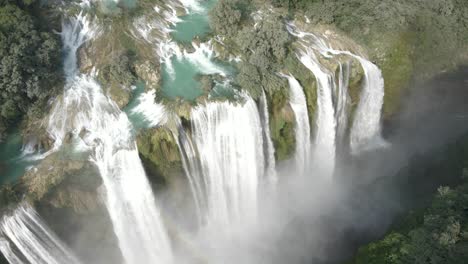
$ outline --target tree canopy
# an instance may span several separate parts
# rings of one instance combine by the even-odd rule
[[[0,7],[0,116],[5,120],[14,120],[19,117],[27,111],[31,105],[37,102],[46,100],[50,95],[53,88],[60,76],[57,72],[61,69],[60,59],[61,55],[61,48],[58,35],[40,30],[37,22],[28,10],[11,3],[7,3]]]
[[[353,263],[356,264],[443,264],[447,263],[454,264],[465,264],[468,257],[468,170],[465,169],[464,175],[465,183],[456,189],[452,189],[448,187],[440,187],[430,207],[425,210],[411,214],[404,222],[401,226],[389,234],[381,240],[370,244],[360,249]]]

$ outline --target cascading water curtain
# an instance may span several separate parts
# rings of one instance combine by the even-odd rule
[[[199,153],[203,178],[200,183],[206,193],[207,209],[205,213],[205,221],[207,227],[217,231],[234,229],[238,226],[255,223],[257,219],[257,204],[259,183],[264,175],[265,167],[263,144],[262,127],[257,107],[254,101],[250,97],[245,97],[245,103],[234,104],[227,102],[209,102],[192,110],[191,116],[192,122],[193,141]]]
[[[49,229],[32,207],[27,204],[23,204],[18,207],[11,215],[3,217],[0,227],[2,235],[9,240],[0,241],[0,249],[4,255],[11,264],[23,263],[38,264],[62,264],[66,263],[73,264],[79,264],[80,262],[60,239]],[[18,253],[13,250],[12,245],[17,249]]]
[[[50,116],[48,129],[56,142],[56,147],[59,147],[66,135],[70,133],[93,153],[91,159],[98,167],[106,191],[105,202],[108,211],[124,258],[127,264],[146,263],[171,263],[173,258],[170,241],[153,193],[140,160],[133,135],[133,128],[127,117],[110,98],[105,95],[93,76],[79,74],[76,62],[76,53],[83,40],[90,39],[88,28],[90,24],[86,18],[80,15],[76,18],[72,18],[69,23],[64,23],[62,37],[67,53],[64,66],[67,74],[67,81],[63,97],[55,105]]]

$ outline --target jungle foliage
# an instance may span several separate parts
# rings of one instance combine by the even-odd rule
[[[467,45],[468,41],[468,1],[463,0],[332,0],[262,0],[266,5],[270,3],[279,8],[288,10],[291,17],[306,15],[312,24],[330,25],[342,31],[367,48],[372,59],[382,69],[386,86],[385,94],[384,115],[389,116],[399,110],[401,98],[412,83],[426,80],[442,71],[453,70],[457,65],[465,64],[468,59]]]
[[[253,98],[257,98],[261,95],[262,89],[269,91],[274,91],[286,86],[286,81],[277,75],[288,53],[288,47],[291,42],[291,39],[283,23],[277,23],[283,20],[282,16],[273,14],[257,21],[248,21],[251,19],[247,4],[248,1],[236,1],[220,0],[211,13],[212,28],[217,35],[223,36],[228,44],[230,49],[237,50],[243,55],[242,62],[239,66],[239,72],[237,76],[236,81],[240,87],[249,92]],[[256,26],[253,26],[247,22],[254,22]]]
[[[370,244],[360,249],[352,264],[439,264],[443,263],[458,264],[466,263],[468,256],[468,170],[464,170],[464,184],[454,189],[447,187],[440,187],[432,203],[429,208],[411,213],[403,222],[399,227],[379,241]]]
[[[3,0],[0,5],[0,121],[5,124],[15,121],[29,111],[41,111],[42,107],[50,97],[61,78],[59,72],[61,68],[61,48],[59,36],[43,28],[35,12],[34,2],[29,0],[16,2]]]

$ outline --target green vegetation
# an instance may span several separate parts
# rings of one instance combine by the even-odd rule
[[[294,66],[291,71],[300,65],[296,57],[291,56],[289,48],[292,42],[292,38],[288,33],[283,22],[284,18],[280,14],[272,13],[255,21],[251,16],[253,6],[249,1],[243,0],[230,1],[220,0],[211,12],[211,25],[215,34],[223,37],[225,45],[220,49],[228,50],[232,54],[241,56],[242,62],[236,65],[238,69],[234,83],[241,89],[248,92],[252,98],[257,99],[261,96],[262,91],[266,91],[270,114],[270,126],[273,142],[275,146],[277,160],[285,160],[291,156],[295,148],[294,125],[294,115],[288,103],[289,91],[287,80],[277,74],[283,72],[287,73],[290,69],[286,69],[285,64]],[[290,64],[286,60],[295,61]],[[306,76],[304,80],[311,80]]]
[[[35,13],[37,9],[33,1],[24,1],[18,2],[2,1],[0,8],[0,127],[5,127],[21,118],[24,114],[28,113],[35,116],[40,115],[45,108],[47,100],[53,95],[61,80],[61,47],[58,34],[52,34],[51,29],[44,28],[40,20]],[[0,132],[5,129],[0,128]]]
[[[242,15],[238,3],[240,2],[236,1],[220,0],[219,3],[211,10],[210,25],[214,31],[219,33],[223,35],[235,35],[239,29]]]
[[[261,95],[262,89],[268,92],[287,87],[286,80],[278,76],[276,73],[282,70],[282,65],[288,54],[288,47],[291,42],[291,39],[283,23],[277,23],[283,20],[281,16],[273,14],[256,22],[256,27],[251,22],[247,10],[247,1],[234,1],[220,0],[210,13],[211,17],[211,25],[215,34],[224,37],[228,49],[242,55],[242,62],[238,67],[238,74],[236,78],[236,82],[243,90],[248,91],[255,100]]]
[[[468,256],[468,169],[468,134],[465,134],[455,141],[436,150],[432,150],[428,153],[417,155],[408,161],[408,166],[393,177],[389,178],[385,188],[397,190],[405,202],[401,204],[405,213],[396,220],[384,238],[369,244],[360,248],[355,258],[347,264],[433,264],[437,263],[450,264],[465,263]],[[440,187],[435,191],[440,184],[447,187]]]
[[[405,220],[401,227],[393,231],[381,240],[370,244],[360,249],[355,259],[352,263],[357,264],[412,264],[441,263],[460,264],[465,263],[468,258],[468,172],[465,168],[464,175],[465,183],[455,189],[447,187],[440,187],[430,207],[426,210],[410,214]]]
[[[158,127],[160,128],[147,129],[140,132],[137,138],[137,144],[140,156],[142,160],[148,175],[152,178],[152,182],[161,183],[170,181],[171,177],[177,175],[183,175],[182,167],[182,163],[177,144],[170,130],[164,127]]]
[[[413,81],[419,81],[427,79],[442,71],[455,68],[458,64],[465,63],[468,59],[467,47],[468,39],[468,2],[464,0],[431,0],[421,1],[415,0],[405,1],[383,0],[265,0],[260,2],[270,3],[280,8],[287,9],[292,16],[299,17],[304,14],[310,18],[312,24],[330,25],[342,31],[367,48],[371,59],[377,63],[382,70],[386,83],[384,113],[387,117],[399,110],[401,99]]]

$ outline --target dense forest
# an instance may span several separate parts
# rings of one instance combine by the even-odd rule
[[[430,206],[426,209],[422,209],[412,212],[407,216],[381,240],[370,244],[360,249],[354,261],[349,263],[360,264],[415,264],[432,263],[436,264],[441,263],[459,264],[466,263],[468,257],[468,170],[465,169],[463,173],[464,183],[456,188],[444,187],[439,187],[436,195]]]
[[[59,35],[52,32],[44,18],[39,13],[38,3],[31,1],[4,1],[0,2],[0,56],[1,60],[0,67],[0,132],[4,131],[7,127],[19,121],[24,114],[40,115],[46,106],[47,100],[56,94],[61,77],[61,47]]]

